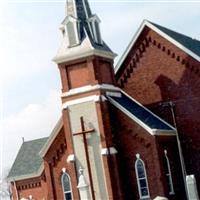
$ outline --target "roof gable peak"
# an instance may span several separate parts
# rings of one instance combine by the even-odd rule
[[[149,20],[144,19],[140,26],[133,37],[131,41],[122,55],[117,64],[115,67],[115,73],[117,73],[127,56],[130,51],[139,37],[142,32],[146,26],[154,31],[166,39],[180,49],[199,62],[200,62],[200,41],[193,39],[190,37],[161,26],[149,21]]]

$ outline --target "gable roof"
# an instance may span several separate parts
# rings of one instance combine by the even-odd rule
[[[34,177],[41,174],[38,173],[40,172],[43,165],[42,164],[42,159],[39,155],[39,152],[47,140],[49,138],[47,137],[43,138],[42,138],[25,142],[21,145],[21,147],[19,151],[12,167],[7,178],[10,180],[13,179],[15,180],[24,179],[27,177]]]
[[[115,73],[117,73],[127,56],[131,49],[134,45],[143,30],[144,30],[145,26],[153,30],[160,35],[179,48],[192,57],[199,62],[200,62],[200,41],[193,39],[192,38],[182,34],[169,29],[151,22],[146,20],[144,20],[137,31],[136,32],[133,38],[129,44],[115,67]]]
[[[41,149],[40,148],[39,155],[42,157],[44,157],[47,152],[51,146],[51,145],[57,136],[59,132],[63,126],[62,116],[61,118],[60,116],[60,118],[55,126],[52,131],[50,135],[46,141]]]
[[[200,56],[200,41],[192,38],[183,34],[179,33],[164,27],[154,23],[150,22],[151,24],[155,26],[160,30],[165,33],[178,42],[184,46],[197,55]]]
[[[175,132],[175,128],[153,113],[127,94],[124,92],[122,90],[120,95],[109,95],[109,92],[107,95],[108,98],[111,103],[112,104],[133,120],[140,125],[145,129],[151,134],[154,135],[159,134],[164,135],[173,134],[173,136]]]

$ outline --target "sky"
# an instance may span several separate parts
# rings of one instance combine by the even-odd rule
[[[5,174],[10,168],[22,143],[22,136],[26,141],[50,135],[51,131],[55,125],[61,114],[61,103],[60,99],[61,89],[59,73],[57,66],[52,60],[55,55],[61,41],[61,34],[58,28],[65,15],[65,1],[26,0],[11,0],[13,1],[0,0],[0,7],[0,84],[0,148],[1,150],[0,163],[1,172],[0,177]],[[185,2],[181,1],[133,1],[101,0],[95,1],[89,0],[93,13],[95,13],[101,18],[101,30],[103,38],[114,52],[118,54],[115,62],[116,64],[144,18],[161,25],[185,34],[200,40],[200,28],[199,24],[200,14],[200,1],[189,1]]]

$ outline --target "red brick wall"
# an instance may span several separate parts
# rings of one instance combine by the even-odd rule
[[[77,60],[59,65],[61,79],[62,85],[62,91],[65,92],[71,89],[88,85],[103,84],[112,84],[115,80],[114,81],[113,61],[109,59],[103,58],[101,57],[91,56],[86,58],[78,60]]]
[[[149,189],[151,200],[157,196],[168,196],[167,185],[165,174],[163,172],[163,163],[164,149],[167,149],[169,152],[170,159],[172,154],[174,159],[169,161],[172,163],[173,174],[173,178],[175,181],[175,190],[176,194],[174,197],[170,196],[170,199],[185,199],[182,195],[182,184],[177,185],[177,182],[181,176],[180,171],[175,170],[177,165],[179,168],[177,153],[176,140],[174,136],[167,137],[163,136],[158,136],[156,137],[151,135],[143,128],[135,122],[120,111],[114,108],[111,113],[113,117],[112,116],[113,124],[113,131],[115,134],[115,144],[118,151],[118,155],[120,174],[122,183],[121,183],[123,190],[124,195],[124,199],[139,199],[139,196],[135,168],[136,154],[139,153],[141,158],[145,163],[148,180]],[[171,153],[174,149],[176,152]]]
[[[178,153],[176,138],[174,137],[157,137],[156,140],[157,147],[159,155],[159,160],[161,167],[162,179],[163,187],[164,185],[165,196],[169,198],[170,200],[185,199],[184,187],[182,174],[180,168],[181,170],[180,159]],[[165,173],[166,171],[167,166],[166,165],[166,160],[164,152],[164,150],[167,150],[167,157],[168,157],[171,170],[172,178],[174,189],[175,195],[170,195],[169,192],[168,181]]]
[[[79,199],[78,191],[77,186],[76,177],[74,174],[74,163],[67,163],[68,152],[68,148],[66,144],[65,133],[64,134],[64,129],[63,127],[57,136],[54,140],[52,144],[44,158],[47,163],[49,163],[49,174],[47,169],[46,172],[46,176],[50,176],[49,181],[53,182],[52,183],[52,187],[51,184],[48,188],[48,191],[51,192],[53,191],[52,198],[56,200],[64,199],[62,186],[61,181],[61,177],[63,173],[61,169],[66,168],[66,173],[68,173],[71,179],[71,184],[72,186],[74,199]]]
[[[72,89],[70,88],[75,88],[83,86],[90,84],[91,80],[90,82],[90,77],[89,70],[87,66],[87,65],[86,61],[85,63],[81,63],[74,65],[68,66],[66,67],[66,71],[69,83],[69,88]]]
[[[24,198],[28,198],[30,194],[36,200],[40,200],[47,199],[47,189],[45,181],[40,177],[37,178],[29,179],[28,179],[20,181],[16,181],[16,186],[18,189],[18,195],[19,199]],[[17,199],[16,195],[16,191],[12,183],[13,199],[15,200]]]
[[[129,94],[140,102],[148,107],[154,112],[172,123],[171,113],[169,107],[164,106],[163,103],[167,101],[173,101],[175,104],[176,118],[184,155],[188,175],[189,174],[195,174],[197,180],[197,184],[200,192],[200,134],[199,136],[200,125],[200,63],[195,60],[171,43],[153,31],[146,29],[141,35],[134,47],[130,52],[117,75],[118,84]]]

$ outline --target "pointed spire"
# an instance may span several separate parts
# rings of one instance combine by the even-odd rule
[[[66,22],[68,30],[69,39],[69,43],[71,39],[74,45],[70,45],[73,46],[78,45],[80,44],[82,39],[86,36],[84,33],[85,32],[91,41],[97,44],[102,45],[102,41],[99,27],[100,19],[96,16],[98,15],[92,15],[92,13],[89,5],[88,0],[67,0],[66,3],[66,17],[67,21]],[[79,36],[79,41],[71,35],[71,37],[70,34],[77,35]],[[69,21],[73,22],[73,25],[68,23]]]
[[[85,52],[92,54],[96,53],[97,54],[102,54],[106,57],[112,58],[112,59],[116,56],[104,42],[101,37],[100,26],[100,20],[97,15],[92,14],[88,1],[89,0],[66,0],[66,5],[65,9],[66,15],[60,27],[63,34],[63,41],[59,49],[58,53],[54,59],[57,63],[65,60],[68,56],[69,60],[73,54],[73,58],[83,56]],[[74,48],[73,51],[70,49]]]
[[[66,3],[66,14],[67,16],[71,16],[77,19],[82,20],[86,19],[90,17],[91,17],[92,14],[87,0],[67,0]]]

